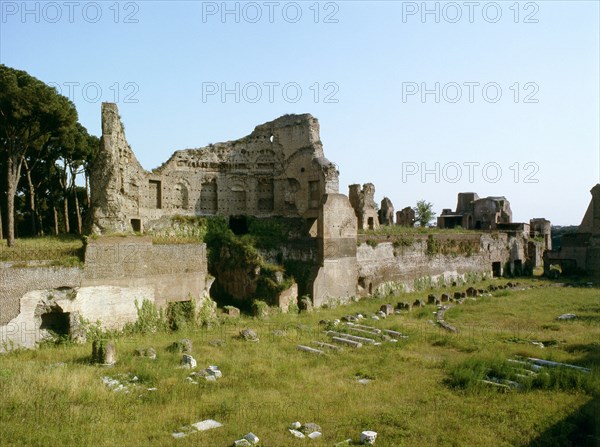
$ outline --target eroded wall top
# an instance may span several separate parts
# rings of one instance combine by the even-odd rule
[[[93,231],[97,233],[140,231],[165,216],[180,215],[250,215],[266,217],[273,216],[316,218],[322,196],[327,193],[338,193],[338,168],[325,158],[319,132],[318,120],[308,114],[283,116],[273,121],[257,126],[251,134],[238,140],[214,144],[201,148],[176,151],[163,165],[151,172],[144,171],[127,142],[116,104],[105,103],[102,107],[102,128],[101,151],[91,179],[93,206]]]

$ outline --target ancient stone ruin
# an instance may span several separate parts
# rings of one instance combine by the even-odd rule
[[[476,193],[468,192],[470,193],[459,193],[456,210],[454,212],[450,209],[444,209],[437,220],[437,224],[438,228],[454,228],[459,226],[465,229],[490,230],[495,230],[498,223],[510,223],[512,220],[512,214],[509,201],[504,197],[493,197],[479,198]]]
[[[385,197],[378,216],[374,184],[350,185],[348,197],[339,193],[337,166],[325,158],[317,119],[308,114],[284,116],[256,127],[249,135],[238,140],[175,152],[162,166],[149,172],[142,168],[128,142],[115,104],[102,104],[102,145],[90,180],[92,207],[89,231],[95,235],[87,240],[84,266],[65,268],[49,266],[0,269],[0,351],[17,347],[32,347],[50,332],[75,338],[81,335],[80,320],[100,321],[103,327],[117,330],[137,319],[138,305],[145,299],[161,309],[176,301],[188,301],[193,297],[205,313],[214,313],[216,303],[210,299],[217,286],[227,289],[230,296],[240,300],[257,299],[255,279],[261,266],[225,265],[209,274],[206,244],[155,244],[151,236],[171,229],[174,219],[202,216],[226,216],[231,230],[244,226],[245,219],[283,219],[295,231],[275,248],[262,249],[261,256],[271,265],[278,265],[272,281],[285,285],[272,302],[284,311],[295,304],[302,309],[346,302],[356,297],[388,294],[428,287],[439,287],[472,278],[519,274],[541,263],[543,251],[551,245],[551,224],[546,219],[534,219],[529,223],[513,223],[509,201],[503,197],[480,198],[474,193],[460,193],[456,211],[444,210],[438,221],[439,227],[479,230],[462,234],[407,234],[398,238],[361,231],[377,229],[380,224],[414,226],[415,212],[409,206],[395,214],[391,201]],[[590,271],[599,271],[600,184],[592,189],[593,198],[577,236],[564,244],[561,253],[548,253],[545,262],[573,263]],[[292,286],[283,282],[287,260],[304,265]]]
[[[396,212],[396,224],[400,226],[409,227],[413,227],[416,221],[416,215],[414,209],[411,207],[406,207],[399,211]]]
[[[214,215],[231,216],[249,215],[263,217],[278,216],[314,219],[318,218],[320,201],[325,194],[338,192],[338,172],[336,166],[324,157],[317,119],[309,115],[287,115],[256,127],[251,134],[238,140],[215,144],[202,148],[176,151],[163,165],[149,172],[143,169],[126,140],[124,130],[115,104],[105,103],[102,107],[102,133],[100,154],[90,181],[94,202],[92,231],[97,234],[109,232],[143,232],[145,228],[159,227],[161,218],[176,215],[210,216]]]
[[[600,184],[596,184],[590,191],[592,198],[576,233],[572,234],[566,234],[562,236],[561,245],[559,250],[546,251],[544,254],[544,270],[547,275],[552,265],[557,265],[561,267],[563,273],[583,272],[600,278]],[[539,231],[545,236],[546,233]]]
[[[355,184],[349,186],[349,199],[358,220],[358,230],[364,230],[368,229],[373,230],[379,228],[379,218],[374,198],[375,190],[375,186],[371,183],[367,183],[362,186]]]
[[[384,197],[381,202],[381,206],[378,213],[379,221],[381,225],[389,226],[394,225],[394,209],[393,205],[391,201],[388,197]]]

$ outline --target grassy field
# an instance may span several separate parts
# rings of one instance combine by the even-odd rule
[[[0,262],[12,262],[17,264],[29,261],[48,261],[53,265],[65,266],[68,267],[81,265],[83,258],[83,241],[81,237],[74,235],[63,235],[59,236],[50,236],[31,238],[25,238],[15,239],[15,247],[8,247],[5,241],[0,240]]]
[[[320,356],[297,351],[297,345],[328,339],[319,320],[331,320],[359,312],[370,315],[385,303],[426,298],[427,293],[414,293],[386,299],[367,299],[354,304],[297,315],[276,314],[262,321],[249,317],[226,320],[214,328],[116,337],[118,361],[114,368],[90,365],[91,344],[48,346],[35,351],[23,351],[0,356],[0,445],[5,446],[228,446],[250,431],[258,435],[263,446],[275,447],[309,445],[326,447],[351,437],[357,443],[362,430],[378,431],[377,446],[565,446],[573,438],[582,445],[598,445],[588,435],[598,430],[600,365],[600,292],[599,288],[552,287],[550,282],[523,281],[535,287],[521,291],[497,291],[496,296],[476,298],[447,311],[445,319],[459,328],[458,334],[446,333],[434,324],[436,308],[432,305],[377,321],[368,319],[363,324],[400,331],[410,337],[398,342],[333,352]],[[462,388],[451,380],[465,362],[497,362],[517,356],[534,357],[576,364],[593,369],[578,383],[519,391],[481,386]],[[186,380],[191,371],[178,368],[181,355],[168,352],[166,346],[183,337],[191,338],[199,369],[218,364],[224,376],[217,381],[193,384]],[[286,428],[294,421],[319,423],[324,435],[315,441],[294,439]],[[172,433],[180,427],[211,418],[225,426],[174,440]],[[138,376],[128,393],[114,392],[102,382],[103,375],[115,378]],[[260,337],[258,344],[237,339],[240,328],[252,327]],[[155,347],[157,360],[134,356],[136,347]],[[557,321],[557,315],[575,312],[577,320]],[[486,287],[489,283],[504,284],[507,280],[490,280],[477,287]],[[356,378],[372,378],[371,382],[362,385]],[[543,342],[544,349],[531,342]],[[225,343],[215,347],[215,339]]]

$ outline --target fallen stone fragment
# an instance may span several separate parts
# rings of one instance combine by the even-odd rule
[[[310,347],[303,345],[299,345],[298,344],[297,349],[302,351],[320,355],[324,355],[324,351]]]
[[[393,330],[385,329],[384,332],[388,335],[397,338],[408,338],[408,336],[404,335],[401,333]]]
[[[297,438],[301,439],[305,438],[305,435],[301,432],[295,429],[289,429],[289,432]]]
[[[192,369],[196,368],[197,364],[196,360],[190,355],[186,354],[182,354],[182,363],[183,367],[187,368]]]
[[[575,369],[584,372],[590,372],[590,369],[588,368],[578,366],[569,364],[556,362],[552,361],[539,359],[535,358],[528,358],[529,361],[541,366],[560,367],[565,367]]]
[[[332,341],[342,344],[345,344],[355,348],[361,348],[363,345],[359,342],[351,340],[344,338],[334,336],[333,338],[332,336]]]
[[[157,355],[155,349],[151,347],[147,348],[140,348],[136,349],[136,355],[142,357],[151,358],[149,359],[155,360]]]
[[[371,344],[375,343],[375,340],[371,338],[357,336],[349,334],[342,333],[334,331],[327,331],[327,334],[333,337],[338,337],[343,338],[362,343],[371,343]]]
[[[260,341],[255,331],[251,329],[247,328],[240,331],[240,337],[247,341],[256,342]]]
[[[351,331],[373,336],[373,335],[377,335],[381,332],[378,333],[371,331],[355,327],[349,327],[348,329]]]
[[[368,325],[356,324],[351,325],[356,328],[358,328],[370,331],[374,333],[379,334],[381,333],[381,330],[377,328]]]
[[[333,350],[335,350],[340,351],[342,348],[338,346],[324,342],[316,341],[313,343],[320,347],[327,348]]]
[[[570,313],[565,313],[567,314],[563,314],[557,317],[557,320],[568,320],[575,319],[578,317],[574,314]]]
[[[170,345],[167,349],[169,351],[175,353],[191,353],[192,351],[192,341],[189,339],[182,339],[180,340],[175,342]]]
[[[322,433],[318,431],[315,431],[311,433],[307,436],[311,439],[316,439],[321,436],[322,436]]]
[[[368,445],[374,445],[375,441],[377,437],[377,433],[373,431],[363,431],[360,436],[360,440],[361,444]]]
[[[251,445],[255,445],[258,444],[259,440],[259,439],[256,435],[251,432],[244,436],[244,440],[245,438]]]
[[[252,447],[252,444],[246,439],[239,439],[234,442],[234,447]]]
[[[193,427],[197,430],[200,431],[205,431],[211,429],[217,428],[223,426],[223,424],[211,419],[210,419],[202,421],[190,425]]]
[[[290,424],[290,429],[296,430],[300,428],[303,425],[298,421],[297,421]]]
[[[318,424],[309,422],[309,423],[304,424],[299,428],[299,432],[300,431],[306,435],[308,435],[314,432],[321,432],[321,428]]]
[[[391,315],[395,312],[394,311],[393,305],[388,303],[389,304],[385,304],[380,307],[380,311],[386,314],[387,315]]]

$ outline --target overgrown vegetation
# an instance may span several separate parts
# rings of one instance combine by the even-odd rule
[[[546,280],[519,280],[528,290],[515,290],[503,297],[479,297],[447,311],[445,318],[460,329],[456,334],[447,333],[429,322],[436,308],[432,305],[376,321],[363,319],[364,324],[402,332],[408,339],[318,356],[298,352],[296,345],[329,340],[320,322],[359,312],[368,317],[386,302],[426,300],[427,292],[415,292],[396,297],[363,300],[341,307],[297,314],[271,314],[266,321],[243,315],[209,327],[156,330],[161,312],[139,302],[140,311],[146,316],[145,330],[115,337],[118,363],[112,368],[90,366],[91,339],[84,345],[47,346],[37,351],[22,351],[4,355],[0,367],[1,413],[0,436],[3,446],[40,445],[93,445],[104,447],[119,445],[161,446],[176,443],[200,446],[225,446],[252,430],[268,446],[300,445],[286,429],[293,420],[316,422],[324,429],[322,439],[311,441],[311,446],[329,446],[350,437],[357,441],[361,430],[370,429],[378,432],[377,445],[398,447],[427,445],[520,447],[582,445],[597,436],[598,382],[600,375],[600,310],[597,287],[544,287]],[[489,385],[479,388],[479,377],[514,378],[508,359],[535,357],[591,368],[587,376],[551,370],[548,379],[532,379],[530,387],[506,392]],[[166,349],[181,338],[190,338],[199,369],[216,364],[224,375],[216,382],[189,383],[190,370],[178,369],[182,356]],[[171,433],[179,427],[210,418],[225,424],[221,428],[193,434],[182,440],[174,440]],[[129,394],[111,391],[100,379],[104,376],[139,378]],[[239,340],[239,330],[251,327],[261,339],[257,344]],[[153,347],[157,354],[156,360],[135,356],[138,348]],[[562,322],[555,317],[572,311],[578,318]],[[508,280],[490,279],[474,287],[503,284]],[[375,379],[365,385],[357,382],[357,378]],[[447,287],[448,294],[465,288]],[[531,342],[546,343],[545,349]]]
[[[74,235],[62,235],[60,236],[50,236],[31,238],[16,239],[14,247],[8,247],[0,243],[0,262],[10,262],[25,263],[29,261],[49,261],[50,265],[70,267],[82,266],[84,255],[84,243],[81,237]]]

